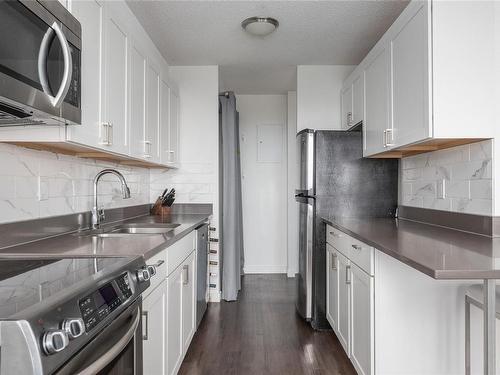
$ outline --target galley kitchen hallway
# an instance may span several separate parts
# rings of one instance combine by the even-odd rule
[[[233,374],[237,375],[276,374],[356,374],[333,332],[316,332],[295,313],[295,280],[280,274],[256,275],[244,275],[240,295],[238,302],[225,302],[210,304],[207,312],[191,344],[179,373],[187,375],[208,375]]]

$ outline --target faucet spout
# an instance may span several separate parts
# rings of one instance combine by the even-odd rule
[[[94,179],[93,184],[94,197],[93,198],[94,206],[92,210],[92,229],[98,229],[105,218],[104,209],[98,207],[98,182],[100,181],[101,177],[107,174],[114,174],[120,180],[122,192],[123,199],[127,199],[131,197],[130,190],[123,175],[118,171],[114,169],[104,169],[97,174]]]

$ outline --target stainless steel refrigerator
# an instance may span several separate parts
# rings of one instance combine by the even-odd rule
[[[306,129],[297,134],[298,169],[299,185],[295,192],[295,198],[299,206],[299,272],[297,276],[297,298],[296,305],[298,313],[316,329],[328,329],[329,325],[326,319],[326,250],[325,225],[320,217],[392,217],[397,206],[398,188],[398,161],[387,159],[367,159],[362,157],[363,141],[361,132],[330,131],[317,131]]]

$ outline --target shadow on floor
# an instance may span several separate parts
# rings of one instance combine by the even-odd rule
[[[188,375],[265,374],[285,374],[289,375],[300,374],[352,374],[356,373],[333,332],[316,332],[295,313],[295,280],[282,275],[271,275],[247,275],[243,277],[243,287],[237,302],[225,302],[210,304],[206,314],[191,344],[179,373]]]

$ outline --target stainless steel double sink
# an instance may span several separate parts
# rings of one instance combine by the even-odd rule
[[[91,229],[77,233],[80,236],[109,237],[125,237],[131,235],[152,235],[165,234],[180,226],[182,224],[174,223],[165,224],[161,223],[131,223],[127,224],[121,224],[121,225],[98,229]]]

